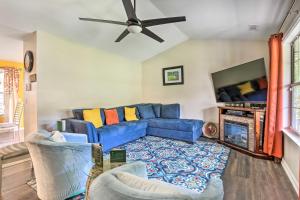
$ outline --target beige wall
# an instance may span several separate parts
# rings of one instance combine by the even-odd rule
[[[213,87],[210,75],[211,73],[257,59],[264,57],[267,64],[268,62],[268,53],[267,42],[263,41],[248,41],[212,40],[202,41],[190,40],[146,61],[142,64],[143,70],[143,101],[148,102],[153,102],[172,103],[177,102],[181,104],[182,112],[182,117],[187,118],[205,119],[207,121],[212,121],[217,122],[217,104],[215,99]],[[163,86],[162,81],[162,68],[180,65],[184,65],[184,77],[185,81],[184,85],[170,86]]]
[[[56,120],[66,117],[72,116],[70,112],[71,108],[94,107],[107,107],[137,103],[141,101],[142,88],[141,79],[141,64],[106,52],[77,44],[49,34],[44,32],[38,32],[38,41],[37,45],[38,51],[38,69],[37,73],[38,85],[38,117],[39,125],[51,124],[55,127]]]
[[[24,94],[24,128],[25,136],[26,136],[31,133],[37,131],[37,83],[32,83],[31,85],[31,89],[30,91],[25,89]],[[24,75],[25,83],[24,88],[26,88],[26,84],[29,84],[29,75],[37,73],[36,72],[38,59],[37,58],[37,36],[36,32],[31,34],[27,35],[24,40],[24,53],[29,50],[33,52],[34,58],[34,65],[33,69],[31,73],[25,72],[25,77]]]
[[[24,41],[11,38],[4,36],[0,36],[0,42],[1,46],[0,51],[0,60],[14,61],[17,62],[23,62],[23,42]]]

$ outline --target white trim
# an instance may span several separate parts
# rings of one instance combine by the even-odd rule
[[[11,167],[12,166],[22,163],[29,161],[31,161],[31,160],[30,156],[29,158],[27,158],[20,160],[15,161],[8,163],[3,164],[2,167],[3,168]]]
[[[284,35],[283,40],[284,43],[291,43],[299,33],[300,17],[300,16],[296,16],[298,17],[295,17],[293,24],[289,27]]]
[[[290,138],[299,148],[300,146],[300,134],[290,131],[289,130],[287,127],[286,129],[284,129],[282,130],[284,134]]]
[[[288,165],[284,159],[282,159],[281,164],[288,177],[292,184],[298,196],[299,196],[299,181],[298,183],[297,179],[292,172]]]

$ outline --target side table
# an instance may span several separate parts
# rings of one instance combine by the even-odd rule
[[[97,144],[92,144],[92,156],[94,164],[89,173],[86,185],[86,189],[85,200],[89,200],[89,190],[92,183],[97,177],[106,171],[120,166],[124,164],[125,163],[110,163],[110,160],[109,155],[107,158],[103,159],[103,153],[101,145]]]

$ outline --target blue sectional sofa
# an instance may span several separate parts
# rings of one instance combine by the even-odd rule
[[[92,123],[83,120],[83,109],[77,109],[73,110],[74,119],[67,119],[67,132],[87,134],[89,144],[90,143],[99,143],[102,145],[103,151],[107,152],[113,148],[127,143],[148,135],[163,137],[180,140],[192,143],[196,141],[202,134],[203,121],[197,120],[180,119],[180,104],[174,104],[166,105],[158,104],[139,104],[135,105],[116,107],[120,123],[116,125],[104,125],[103,127],[96,129]],[[125,121],[124,107],[136,107],[136,114],[139,119],[138,121],[129,122]],[[100,110],[102,120],[105,122],[104,108]]]

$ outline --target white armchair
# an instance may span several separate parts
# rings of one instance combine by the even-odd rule
[[[43,200],[62,200],[81,193],[85,191],[85,186],[89,171],[92,166],[92,161],[91,144],[88,144],[86,135],[78,134],[63,133],[63,134],[68,142],[52,142],[50,136],[52,134],[44,132],[45,133],[36,133],[29,136],[26,141],[33,164],[37,183],[37,193],[39,198]]]
[[[101,175],[94,180],[92,184],[89,192],[90,196],[90,200],[222,200],[224,195],[223,188],[223,184],[221,179],[217,178],[212,178],[209,183],[205,191],[201,193],[196,192],[188,189],[183,188],[160,181],[148,180],[147,174],[146,167],[145,163],[141,162],[137,162],[125,165],[106,172]],[[123,178],[127,176],[128,180]]]

